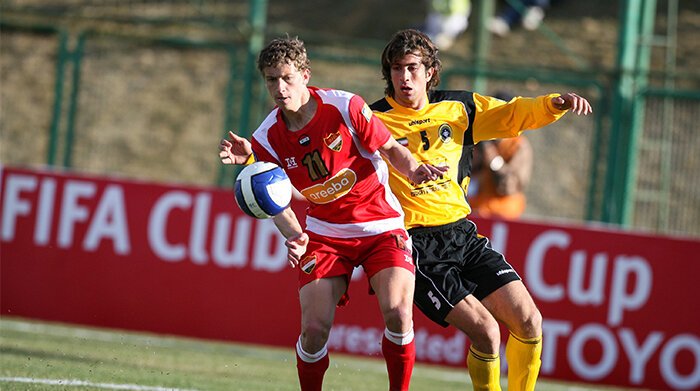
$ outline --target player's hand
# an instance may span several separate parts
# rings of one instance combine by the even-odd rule
[[[251,143],[246,139],[237,135],[230,131],[228,133],[228,140],[224,139],[221,140],[219,148],[220,149],[219,156],[223,164],[245,164],[252,153]]]
[[[296,236],[288,238],[285,242],[285,245],[288,249],[288,260],[292,268],[296,267],[299,263],[306,252],[306,248],[309,241],[309,236],[303,232]]]
[[[408,179],[414,184],[418,184],[442,178],[445,173],[449,170],[449,166],[435,166],[426,163],[418,165],[416,169],[411,173]]]
[[[592,112],[592,107],[588,101],[584,98],[574,93],[565,93],[560,96],[552,98],[552,103],[554,107],[560,110],[566,110],[571,109],[571,112],[575,113],[578,115],[587,115]]]

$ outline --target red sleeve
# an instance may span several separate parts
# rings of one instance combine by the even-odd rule
[[[388,141],[391,136],[390,132],[382,122],[374,115],[372,111],[363,99],[359,95],[355,95],[350,99],[349,110],[349,114],[352,124],[356,131],[361,143],[369,152],[373,153]]]

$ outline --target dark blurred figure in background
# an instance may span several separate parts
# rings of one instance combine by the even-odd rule
[[[510,219],[516,219],[522,215],[526,207],[526,198],[524,191],[530,181],[533,164],[533,151],[531,145],[524,135],[518,137],[499,139],[480,142],[475,146],[471,180],[468,190],[469,202],[475,215],[486,217],[498,217]],[[512,100],[512,94],[504,92],[498,92],[493,96],[505,101]]]
[[[427,34],[430,38],[440,49],[445,50],[450,48],[458,36],[467,29],[472,8],[472,0],[427,0],[427,13],[421,30]],[[527,30],[536,30],[544,19],[546,10],[559,0],[505,0],[502,9],[489,21],[487,28],[493,34],[504,37],[520,25]]]
[[[488,28],[490,32],[499,36],[505,36],[520,23],[525,30],[536,30],[540,25],[545,16],[545,12],[555,0],[505,0],[505,6],[489,23]]]

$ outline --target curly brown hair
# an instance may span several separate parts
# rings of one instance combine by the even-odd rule
[[[262,73],[264,68],[269,67],[275,67],[281,64],[287,64],[294,65],[297,70],[301,71],[306,69],[310,69],[310,62],[307,56],[307,52],[303,41],[295,37],[293,38],[287,37],[273,39],[266,47],[262,49],[258,57],[257,66],[258,70]]]
[[[385,95],[393,97],[395,92],[391,79],[391,64],[408,54],[413,54],[421,57],[422,62],[426,69],[433,68],[434,72],[432,78],[428,83],[427,88],[429,90],[438,86],[440,81],[439,74],[442,69],[442,65],[438,55],[438,48],[430,39],[427,35],[420,31],[413,29],[405,29],[397,32],[392,38],[383,50],[381,58],[382,73],[382,77],[386,82]]]

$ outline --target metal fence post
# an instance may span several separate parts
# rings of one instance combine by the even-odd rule
[[[474,66],[475,74],[472,91],[486,91],[488,79],[484,74],[488,58],[488,54],[490,50],[491,34],[487,28],[490,19],[494,16],[495,10],[494,0],[479,0],[476,7],[477,11],[475,22],[475,31],[473,47],[474,59]]]
[[[49,139],[47,160],[47,164],[52,167],[55,163],[59,143],[58,138],[62,115],[64,75],[66,59],[68,55],[68,33],[63,29],[59,34],[59,41],[56,59],[56,75],[54,87],[54,102],[51,123],[49,130]]]
[[[632,166],[636,160],[636,150],[640,124],[639,117],[643,108],[636,97],[638,89],[646,83],[649,64],[649,52],[643,48],[640,38],[653,32],[653,13],[655,9],[655,0],[635,1],[628,0],[621,3],[622,23],[619,38],[619,48],[617,63],[619,74],[614,87],[614,95],[608,161],[603,208],[603,221],[619,224],[628,225],[633,201],[632,196],[635,172]]]
[[[71,167],[74,142],[75,128],[75,119],[77,114],[78,100],[78,96],[80,84],[80,77],[82,60],[86,36],[86,32],[81,32],[77,39],[74,50],[69,53],[70,58],[72,62],[72,73],[71,88],[65,139],[63,162],[63,167]]]
[[[239,130],[243,136],[248,136],[252,132],[249,128],[253,83],[255,77],[256,63],[256,58],[264,43],[265,32],[267,13],[267,0],[251,0],[250,19],[252,28],[244,72],[244,87],[243,92],[239,126]]]

